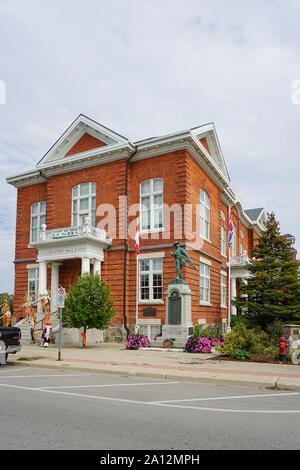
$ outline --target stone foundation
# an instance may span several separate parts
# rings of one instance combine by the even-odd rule
[[[300,348],[300,325],[284,325],[284,333],[283,333],[289,344],[290,345],[289,350],[292,353],[296,350]]]

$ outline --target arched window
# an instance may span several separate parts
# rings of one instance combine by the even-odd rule
[[[207,240],[210,240],[210,198],[206,192],[205,190],[201,189],[200,192],[200,237]]]
[[[72,191],[72,226],[81,226],[85,224],[87,217],[89,220],[91,225],[95,227],[96,215],[96,183],[90,182],[82,183],[74,187]]]
[[[41,201],[35,203],[31,205],[31,215],[30,236],[30,240],[32,243],[40,241],[39,240],[39,235],[43,224],[46,224],[46,203],[45,201]]]
[[[158,230],[163,228],[163,178],[154,178],[143,182],[140,186],[140,204],[141,230]]]

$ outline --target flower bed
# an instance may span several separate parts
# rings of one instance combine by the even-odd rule
[[[187,342],[185,346],[185,350],[188,352],[193,353],[197,353],[208,354],[213,352],[212,349],[217,345],[222,348],[224,344],[223,339],[218,337],[214,335],[213,334],[210,338],[202,337],[190,337]]]
[[[150,342],[147,336],[143,335],[129,335],[128,337],[128,341],[125,345],[126,349],[136,350],[140,348],[150,348]]]

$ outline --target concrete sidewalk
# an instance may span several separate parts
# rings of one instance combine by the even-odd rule
[[[172,380],[180,380],[200,382],[226,383],[267,387],[275,387],[283,389],[300,390],[300,366],[294,365],[273,364],[215,360],[211,360],[216,354],[205,355],[199,354],[192,354],[182,351],[140,350],[136,351],[126,350],[124,345],[112,343],[103,343],[98,345],[84,348],[76,347],[65,347],[62,351],[62,361],[57,361],[58,355],[57,347],[53,345],[46,349],[35,345],[23,346],[19,354],[9,356],[8,364],[30,367],[43,367],[86,372],[95,372],[120,375],[149,377]],[[19,358],[27,358],[31,361],[20,361]]]

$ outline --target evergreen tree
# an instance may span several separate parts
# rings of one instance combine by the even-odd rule
[[[62,317],[63,326],[69,328],[83,328],[85,335],[87,330],[93,328],[101,330],[108,328],[110,324],[111,319],[115,314],[115,310],[113,306],[114,302],[110,297],[110,288],[105,283],[105,281],[101,280],[99,275],[86,274],[77,278],[77,282],[70,287],[70,291],[66,298],[65,306]]]
[[[261,326],[265,326],[275,320],[281,320],[285,322],[292,321],[300,319],[300,293],[299,270],[300,262],[293,260],[292,242],[280,234],[279,223],[276,221],[274,213],[268,214],[266,225],[266,229],[262,234],[259,239],[251,254],[252,259],[247,266],[250,276],[247,280],[247,283],[243,283],[239,291],[240,296],[231,303],[238,308],[242,308],[246,316],[256,320]]]

